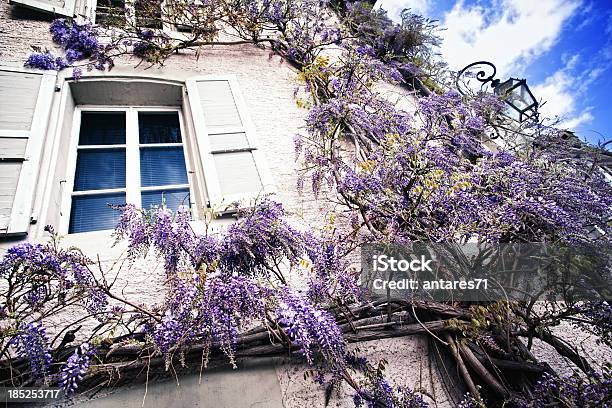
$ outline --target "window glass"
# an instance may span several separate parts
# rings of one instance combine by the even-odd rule
[[[79,138],[79,145],[102,145],[125,144],[126,140],[126,116],[125,112],[82,112],[81,117],[81,122]]]
[[[105,25],[119,27],[123,27],[126,22],[126,15],[125,0],[97,0],[96,15],[96,24],[101,25]]]
[[[79,150],[77,157],[77,161],[74,188],[75,191],[81,191],[105,189],[120,188],[125,188],[126,184],[126,156],[125,149],[96,149],[94,150]]]
[[[140,164],[141,186],[146,187],[187,184],[188,182],[178,115],[178,112],[162,113],[140,112],[138,116],[140,151]],[[177,146],[156,146],[156,144],[174,144]]]
[[[113,229],[118,222],[121,214],[119,210],[113,209],[108,205],[121,205],[126,203],[126,194],[121,192],[110,194],[75,196],[72,199],[69,233],[79,233],[100,230]]]
[[[183,147],[169,147],[157,148],[141,148],[140,154],[141,184],[144,187],[183,184],[188,183],[183,151]]]
[[[149,113],[139,112],[139,141],[141,144],[162,143],[182,143],[178,114],[174,112],[169,114],[159,113]]]
[[[184,188],[186,189],[170,190],[162,191],[164,190],[146,191],[142,193],[142,209],[149,209],[154,206],[160,206],[163,202],[166,207],[175,212],[180,205],[190,206],[189,197],[189,188]]]
[[[108,204],[121,205],[126,203],[126,195],[125,191],[126,183],[126,112],[81,112],[81,122],[73,191],[82,193],[72,196],[69,229],[69,233],[76,233],[110,229],[114,228],[120,217],[120,211],[110,208]],[[120,191],[100,195],[97,191],[107,189],[115,189]],[[101,145],[105,148],[97,147]]]

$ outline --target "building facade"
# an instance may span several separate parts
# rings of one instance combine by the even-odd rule
[[[55,16],[104,19],[104,9],[90,0],[11,0],[0,3],[0,246],[4,249],[22,240],[45,242],[45,225],[52,225],[62,236],[65,247],[76,245],[109,270],[117,269],[124,296],[138,298],[143,304],[160,300],[160,290],[163,288],[163,268],[152,258],[132,265],[116,266],[125,248],[123,244],[115,245],[111,234],[119,213],[107,205],[129,202],[144,207],[163,203],[172,208],[180,204],[190,204],[194,229],[203,228],[208,208],[221,208],[235,200],[249,200],[270,192],[282,203],[296,225],[315,227],[323,223],[326,206],[307,191],[299,194],[297,187],[299,165],[295,160],[293,137],[300,132],[308,111],[297,106],[293,93],[299,85],[296,72],[279,57],[252,45],[208,47],[199,58],[188,52],[170,58],[163,67],[138,66],[138,60],[123,57],[110,72],[88,71],[76,82],[69,71],[38,71],[23,67],[33,47],[54,50],[48,26]],[[207,377],[200,393],[181,396],[179,391],[151,392],[147,404],[190,406],[190,398],[208,398],[224,407],[260,402],[261,406],[323,406],[325,391],[309,379],[304,379],[304,367],[275,362],[273,366],[251,367],[238,375],[231,370]],[[393,378],[414,389],[424,390],[440,406],[448,406],[447,392],[428,357],[431,345],[425,338],[403,338],[361,344],[360,349],[373,359],[384,358],[394,348],[396,360],[389,363]],[[142,400],[142,392],[125,395],[114,401],[129,406]],[[331,406],[352,406],[349,392],[333,397]],[[214,222],[220,227],[232,220],[224,217]],[[174,397],[161,397],[164,392],[173,392]],[[91,406],[105,406],[102,399]]]

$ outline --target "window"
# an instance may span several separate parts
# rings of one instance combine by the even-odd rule
[[[125,0],[97,0],[95,20],[97,24],[105,24],[116,27],[123,27],[126,22],[126,7]]]
[[[113,204],[117,205],[126,203],[126,112],[113,113],[109,112],[82,112],[73,190],[69,233],[83,232],[101,229],[112,229],[118,220],[117,211],[110,208],[108,204]]]
[[[158,110],[139,108],[123,108],[92,110],[83,108],[78,111],[80,118],[70,205],[69,234],[114,228],[121,213],[110,206],[131,203],[146,209],[163,204],[175,211],[179,205],[190,205],[190,190],[181,127],[180,110]]]
[[[192,220],[197,222],[204,214],[200,212],[207,207],[221,213],[234,211],[234,202],[250,205],[264,194],[276,192],[262,152],[258,148],[256,133],[234,76],[220,76],[194,77],[184,82],[127,78],[100,79],[86,77],[69,85],[74,107],[71,129],[60,130],[56,137],[63,137],[56,154],[67,159],[59,165],[57,174],[49,178],[48,191],[61,196],[60,210],[55,213],[50,198],[43,204],[50,224],[59,223],[58,231],[62,234],[114,229],[121,213],[108,206],[129,203],[144,209],[163,204],[174,211],[183,204],[192,209]],[[48,221],[43,217],[39,225]],[[155,106],[145,107],[147,103]]]
[[[121,28],[129,21],[139,27],[167,31],[165,32],[175,31],[181,33],[190,33],[194,31],[192,26],[194,19],[200,24],[207,19],[202,19],[200,10],[202,6],[201,0],[194,0],[193,3],[173,2],[166,0],[156,0],[152,1],[140,0],[88,0],[93,2],[95,10],[95,23],[114,27]],[[216,29],[213,25],[210,30]]]
[[[143,27],[153,29],[162,29],[162,0],[135,0],[134,6],[136,19],[136,25],[139,27]]]
[[[163,29],[162,16],[162,11],[163,5],[161,0],[150,1],[140,0],[127,1],[123,0],[96,0],[95,19],[96,24],[105,24],[120,28],[127,24],[128,18],[139,27],[154,29]]]

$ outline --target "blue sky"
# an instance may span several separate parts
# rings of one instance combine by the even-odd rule
[[[378,0],[377,6],[387,10],[391,18],[398,19],[402,9],[409,8],[414,12],[438,21],[442,29],[439,33],[443,40],[440,52],[451,69],[458,70],[469,63],[483,59],[493,62],[498,68],[498,78],[503,80],[510,76],[525,78],[537,99],[547,102],[540,109],[542,116],[560,120],[559,127],[573,130],[582,138],[594,143],[612,140],[612,0],[465,0],[461,1],[441,0]]]

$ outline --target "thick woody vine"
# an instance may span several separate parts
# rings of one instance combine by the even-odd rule
[[[309,110],[305,134],[295,137],[296,153],[302,164],[298,189],[311,188],[320,199],[334,204],[325,229],[316,233],[294,230],[280,205],[266,198],[251,208],[238,209],[236,222],[223,233],[196,234],[189,228],[189,210],[118,208],[123,215],[114,235],[128,243],[128,265],[148,255],[158,257],[164,265],[167,299],[154,305],[123,297],[117,287],[118,267],[85,257],[77,248],[62,248],[61,239],[49,228],[53,240],[47,244],[20,244],[8,250],[0,263],[2,286],[0,377],[3,386],[58,385],[69,395],[117,386],[127,381],[205,368],[228,361],[238,367],[240,358],[283,355],[304,361],[329,402],[343,383],[351,389],[356,406],[397,407],[428,406],[419,391],[398,385],[385,376],[385,363],[365,360],[350,343],[419,334],[428,336],[452,398],[458,386],[469,392],[459,406],[605,406],[612,395],[609,370],[596,371],[580,353],[550,329],[563,320],[589,330],[610,347],[610,298],[604,290],[599,301],[554,303],[493,302],[479,305],[407,301],[397,298],[368,296],[357,287],[357,272],[349,269],[348,259],[363,243],[408,244],[419,242],[457,243],[476,240],[481,243],[528,242],[587,244],[609,254],[612,189],[598,169],[597,149],[586,149],[578,160],[553,128],[536,127],[534,142],[520,150],[491,149],[486,137],[502,114],[503,102],[488,93],[464,98],[444,84],[445,66],[434,61],[437,38],[432,24],[407,12],[401,25],[392,24],[382,12],[372,12],[366,3],[264,0],[174,1],[159,14],[159,2],[144,2],[136,12],[112,10],[102,26],[55,19],[50,30],[59,51],[36,50],[25,64],[38,69],[71,69],[76,80],[87,70],[111,70],[115,60],[135,58],[139,64],[160,65],[177,53],[206,58],[207,47],[252,44],[280,55],[296,68],[301,84],[296,93],[297,104]],[[559,378],[547,364],[538,361],[529,350],[535,338],[549,344],[585,374]],[[386,82],[409,88],[417,98],[416,114],[403,111],[380,95],[376,87]],[[190,31],[173,36],[150,26],[153,20],[157,26],[188,26]],[[451,383],[449,373],[458,373],[463,385]],[[305,284],[298,287],[290,283],[297,274]]]

